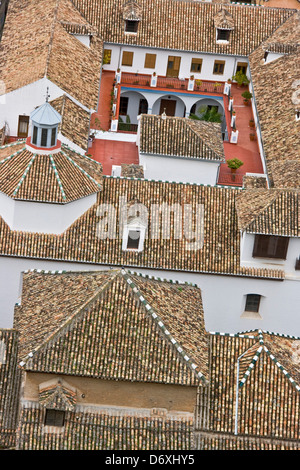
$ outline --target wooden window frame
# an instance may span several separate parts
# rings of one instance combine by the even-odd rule
[[[19,115],[18,126],[18,137],[23,138],[24,138],[28,136],[29,124],[29,116],[23,115]],[[25,136],[25,133],[20,132],[22,122],[27,124],[27,132]]]
[[[192,73],[201,73],[203,60],[204,59],[192,58],[191,62],[191,66],[190,71]],[[193,65],[200,66],[200,70],[195,69],[198,67],[192,67],[195,66]]]
[[[157,54],[146,53],[145,56],[144,68],[150,68],[154,69],[156,64]]]
[[[131,67],[133,63],[134,52],[130,51],[123,51],[122,58],[122,66],[127,66]]]
[[[286,237],[267,235],[256,234],[254,244],[252,256],[255,258],[266,258],[286,260],[288,248],[289,243],[289,239],[290,238]],[[271,250],[270,244],[273,243],[273,249]]]
[[[225,67],[225,63],[227,62],[220,60],[215,60],[214,63],[213,70],[213,74],[216,75],[223,75],[224,73]],[[222,70],[220,73],[219,68],[221,66],[222,66]],[[217,69],[218,69],[216,72],[216,66],[218,66]]]

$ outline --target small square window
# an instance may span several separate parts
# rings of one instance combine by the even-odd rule
[[[138,27],[139,21],[135,20],[126,20],[125,25],[125,32],[136,33],[137,33],[138,29]]]
[[[216,60],[214,63],[214,65],[213,74],[222,75],[223,75],[225,66],[225,61],[220,61]]]
[[[46,409],[46,412],[44,425],[47,426],[53,426],[62,427],[64,426],[65,416],[65,412],[60,410],[50,409]]]
[[[229,41],[230,34],[230,30],[221,29],[217,29],[217,41]]]
[[[127,245],[127,249],[136,249],[136,251],[139,247],[140,242],[141,232],[137,230],[129,230],[128,235]]]
[[[202,65],[202,59],[193,58],[191,63],[191,67],[190,71],[194,73],[201,73]]]

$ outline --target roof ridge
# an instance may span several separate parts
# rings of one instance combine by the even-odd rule
[[[202,138],[202,136],[197,133],[195,129],[192,128],[193,124],[199,125],[199,127],[203,126],[204,127],[208,127],[207,122],[208,121],[195,120],[195,122],[190,122],[194,120],[190,119],[188,121],[187,119],[187,124],[191,131],[195,133],[202,142],[204,146],[208,148],[212,153],[220,159],[224,160],[224,154],[222,158],[213,148],[212,150],[211,146]],[[208,124],[218,124],[212,122]],[[216,127],[214,126],[213,126],[211,127]]]
[[[33,155],[26,168],[22,176],[13,193],[13,196],[17,196],[16,195],[24,181],[35,159],[37,155],[38,154],[33,154]]]
[[[254,225],[262,216],[267,214],[267,213],[278,200],[281,200],[284,194],[293,195],[297,194],[299,192],[296,187],[292,189],[294,190],[282,190],[278,188],[274,189],[274,197],[272,197],[272,200],[267,202],[267,203],[262,209],[244,228],[250,230],[250,227]],[[266,191],[270,191],[269,189]]]
[[[42,341],[42,343],[36,348],[27,354],[25,358],[20,362],[20,366],[24,367],[29,360],[46,345],[51,341],[55,340],[56,337],[64,331],[67,327],[72,325],[77,319],[79,314],[87,310],[89,306],[93,304],[93,303],[109,286],[119,274],[120,270],[119,268],[110,278],[110,279],[105,281],[103,285],[97,289],[95,294],[90,297],[71,314],[58,328]]]
[[[66,200],[66,196],[64,191],[63,186],[58,173],[54,160],[52,154],[49,155],[49,156],[52,167],[59,186],[60,190],[62,194],[63,199]]]
[[[99,183],[88,173],[79,165],[69,156],[62,150],[61,149],[61,153],[77,168],[86,176],[95,184],[100,188],[101,188],[101,184]]]
[[[263,191],[265,193],[271,194],[271,192],[274,192],[274,196],[272,196],[272,200],[270,201],[266,201],[264,206],[259,210],[258,214],[255,214],[251,220],[246,224],[243,227],[244,231],[245,230],[259,218],[262,214],[262,213],[266,211],[269,206],[273,203],[278,196],[278,194],[280,190],[276,188],[266,189],[259,189],[255,188],[255,189],[251,190],[253,189],[246,190],[246,193],[250,194],[250,192],[262,195]]]
[[[162,320],[156,312],[152,308],[142,294],[142,293],[135,284],[130,278],[125,269],[122,269],[121,274],[124,278],[136,297],[138,297],[139,301],[144,305],[145,309],[152,319],[163,333],[166,339],[170,342],[172,347],[175,348],[185,362],[185,363],[197,377],[199,379],[206,384],[206,379],[202,373],[195,370],[199,367],[192,360],[177,341],[173,337],[164,324]]]
[[[50,59],[52,49],[52,45],[54,34],[55,26],[57,21],[58,11],[58,10],[61,0],[56,0],[56,5],[54,11],[53,20],[51,28],[50,39],[48,47],[48,52],[46,61],[45,70],[44,76],[47,77],[48,70]]]

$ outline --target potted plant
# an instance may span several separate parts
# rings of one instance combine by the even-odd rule
[[[249,101],[252,97],[252,93],[248,91],[244,91],[246,92],[242,93],[242,97],[244,98],[244,104],[247,105],[249,104]]]
[[[241,71],[237,71],[235,75],[231,78],[235,81],[236,81],[239,88],[243,86],[244,85],[249,84],[249,80],[245,74]]]
[[[203,82],[199,79],[196,79],[195,82],[197,89],[199,89],[201,87],[202,83]]]
[[[250,133],[250,140],[253,141],[255,140],[255,133]]]
[[[244,163],[240,160],[238,158],[234,158],[227,161],[227,164],[229,168],[230,168],[232,173],[235,173],[236,170],[241,167]]]
[[[249,122],[249,126],[252,128],[254,128],[255,124],[254,120],[252,118]]]
[[[220,83],[216,82],[214,84],[214,91],[217,91],[217,87],[221,85]]]

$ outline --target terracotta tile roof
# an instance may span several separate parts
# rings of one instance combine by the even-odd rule
[[[185,0],[141,0],[137,2],[141,10],[141,19],[138,30],[137,35],[125,34],[124,29],[123,8],[124,0],[104,0],[100,3],[96,0],[73,0],[74,4],[87,20],[91,24],[98,28],[99,33],[103,38],[105,42],[127,44],[168,49],[207,52],[222,54],[248,55],[252,51],[293,14],[294,10],[278,9],[240,5],[228,5],[222,7],[232,16],[235,27],[228,45],[216,44],[216,34],[214,22],[214,18],[220,9],[220,4]]]
[[[0,329],[0,448],[7,447],[13,447],[15,444],[15,431],[17,419],[20,381],[20,374],[17,366],[18,331],[13,330],[8,330]]]
[[[265,63],[263,59],[265,51],[275,42],[283,48],[293,44],[300,44],[300,13],[298,12],[290,18],[260,47],[255,50],[249,57],[255,100],[258,114],[268,174],[271,186],[278,187],[299,187],[299,182],[296,174],[293,175],[293,170],[300,158],[300,121],[296,122],[296,108],[299,108],[298,98],[300,59],[299,48],[295,51],[285,55],[275,60]],[[285,178],[285,168],[288,172]]]
[[[0,218],[0,254],[8,256],[39,258],[132,267],[144,267],[155,269],[249,276],[283,279],[283,271],[240,267],[240,233],[237,223],[236,198],[241,191],[236,189],[135,179],[103,177],[102,191],[98,192],[98,202],[73,224],[60,236],[44,234],[37,234],[11,231],[4,221]],[[149,213],[153,204],[160,208],[164,202],[171,207],[176,203],[184,210],[184,205],[190,204],[196,215],[199,207],[204,209],[204,245],[194,250],[190,249],[189,234],[185,234],[180,238],[176,237],[173,231],[176,227],[172,221],[170,237],[164,236],[161,226],[157,237],[152,238],[151,234],[145,239],[143,251],[139,252],[122,250],[123,231],[119,231],[119,222],[117,223],[115,236],[100,240],[97,230],[100,218],[97,214],[97,207],[102,204],[110,204],[116,212],[116,220],[119,221],[121,216],[119,204],[122,197],[128,201],[137,200],[146,207]],[[155,228],[155,216],[149,220],[149,229]]]
[[[101,187],[101,166],[94,161],[85,156],[81,156],[64,145],[59,153],[47,155],[42,155],[36,154],[26,148],[25,143],[23,143],[23,148],[16,151],[16,146],[5,147],[0,149],[0,191],[14,199],[37,201],[41,202],[66,203],[99,191]],[[5,156],[9,147],[10,155],[2,159],[2,149]]]
[[[210,365],[211,369],[210,421],[208,427],[203,427],[200,420],[197,424],[197,428],[214,434],[219,433],[219,442],[215,442],[216,448],[226,447],[226,438],[228,447],[230,440],[233,449],[237,449],[238,441],[233,441],[233,434],[235,430],[236,378],[237,362],[239,357],[239,376],[238,389],[239,393],[237,426],[239,436],[251,436],[252,440],[257,437],[274,439],[274,446],[279,444],[276,439],[290,440],[299,442],[300,384],[299,380],[300,364],[300,338],[284,335],[280,335],[272,332],[256,330],[233,335],[218,333],[213,333],[211,339],[211,353],[213,360]],[[265,442],[256,440],[256,444],[249,442],[245,445],[263,448]]]
[[[214,17],[214,24],[216,28],[224,29],[229,30],[233,30],[235,25],[234,20],[232,14],[225,8],[227,7],[221,7]]]
[[[191,158],[224,161],[224,152],[221,128],[221,124],[176,117],[171,117],[167,116],[164,120],[161,116],[151,115],[141,115],[140,120],[140,153],[156,155],[177,156]]]
[[[0,80],[4,81],[7,93],[37,81],[45,76],[88,108],[96,109],[98,100],[99,82],[103,46],[102,41],[98,35],[94,34],[89,49],[68,32],[65,23],[72,24],[77,27],[90,29],[91,25],[86,22],[69,0],[30,0],[22,4],[17,0],[11,0],[6,21],[1,43],[0,66]],[[73,67],[76,62],[76,69]]]
[[[61,436],[52,434],[50,439],[47,433],[41,434],[40,424],[43,420],[44,410],[32,407],[23,407],[20,419],[20,450],[75,450],[109,450],[113,451],[146,450],[152,451],[159,450],[194,450],[193,420],[189,418],[178,420],[164,419],[153,416],[127,415],[117,416],[110,413],[82,412],[71,413],[68,417],[68,436]],[[29,434],[32,439],[27,439]]]
[[[268,190],[258,189],[249,189],[240,194],[237,200],[237,209],[239,228],[249,233],[259,233],[269,235],[274,235],[296,237],[300,237],[300,229],[299,192],[292,190],[288,191],[280,190],[282,191],[272,189]]]
[[[72,390],[66,387],[59,382],[58,384],[52,385],[47,386],[39,389],[39,402],[42,407],[49,409],[55,409],[67,411],[74,411],[77,399],[76,394],[76,390]]]
[[[25,281],[20,308],[15,326],[20,332],[21,351],[25,353],[30,337],[33,348],[21,364],[26,370],[109,379],[166,383],[181,385],[196,385],[205,380],[208,370],[208,337],[205,331],[201,295],[200,289],[193,285],[174,283],[147,278],[129,273],[123,270],[116,270],[97,274],[81,273],[50,274],[28,273],[25,277]],[[60,299],[65,304],[65,297],[71,297],[71,292],[66,291],[66,285],[76,283],[80,296],[83,283],[89,284],[90,275],[94,283],[97,277],[99,285],[77,308],[58,325],[55,313],[59,308]],[[41,341],[41,333],[32,328],[31,322],[34,310],[38,306],[49,312],[48,319],[50,324],[42,317],[41,331],[45,339]],[[50,298],[55,308],[50,310],[46,300]],[[39,290],[33,303],[32,288],[36,292],[37,286]],[[55,290],[51,282],[54,277],[59,277],[59,282],[54,280]],[[51,299],[51,293],[55,293],[55,299]]]
[[[78,146],[87,151],[90,126],[90,120],[91,114],[73,101],[65,94],[60,97],[50,102],[51,106],[58,111],[62,119],[59,129],[62,135]]]

